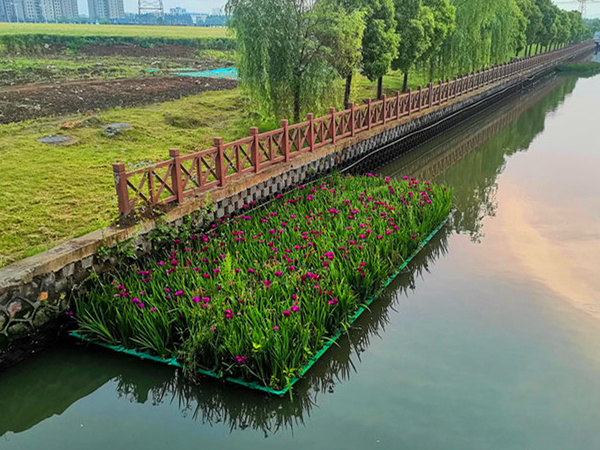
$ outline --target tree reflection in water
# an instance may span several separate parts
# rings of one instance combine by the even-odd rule
[[[516,153],[527,150],[535,137],[544,131],[546,117],[559,106],[574,89],[577,81],[576,77],[555,76],[523,94],[515,95],[502,105],[495,105],[483,115],[475,118],[417,149],[400,157],[382,170],[383,175],[399,178],[406,175],[447,184],[455,189],[455,213],[453,223],[455,232],[469,234],[473,242],[479,242],[483,236],[482,222],[485,217],[493,217],[497,209],[496,195],[498,177],[504,170],[507,158]]]

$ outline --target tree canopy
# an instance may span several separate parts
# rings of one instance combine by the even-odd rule
[[[302,113],[320,109],[331,96],[340,78],[346,81],[344,104],[348,104],[354,74],[359,70],[369,80],[378,82],[378,96],[382,95],[382,78],[392,69],[403,72],[406,89],[409,73],[414,70],[428,73],[430,79],[479,70],[487,66],[509,61],[517,55],[530,55],[532,51],[547,50],[587,39],[591,35],[579,12],[562,10],[549,0],[228,0],[227,11],[231,16],[230,25],[236,32],[238,48],[238,66],[241,85],[258,111],[266,117],[284,118],[293,116],[297,122]]]

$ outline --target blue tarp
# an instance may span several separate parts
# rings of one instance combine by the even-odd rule
[[[238,79],[238,72],[236,68],[225,68],[223,69],[219,69],[196,72],[187,71],[177,72],[173,73],[173,75],[184,76],[196,77],[217,78],[221,78]]]

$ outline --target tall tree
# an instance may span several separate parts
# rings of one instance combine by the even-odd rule
[[[397,31],[401,39],[397,57],[392,64],[392,69],[399,70],[404,74],[403,87],[403,92],[407,91],[409,73],[415,64],[431,45],[431,40],[434,27],[434,15],[430,8],[424,7],[421,0],[395,0],[395,10]]]
[[[527,20],[527,25],[525,33],[525,45],[526,47],[525,56],[530,56],[534,44],[537,44],[537,39],[540,28],[542,24],[542,19],[543,17],[542,12],[534,0],[517,0],[517,5]],[[521,49],[517,49],[519,52]]]
[[[348,28],[348,21],[354,21],[355,17],[344,13],[325,2],[315,2],[311,0],[229,0],[227,4],[228,13],[232,16],[230,26],[235,30],[238,49],[238,66],[241,85],[265,116],[280,118],[288,117],[292,114],[296,122],[300,120],[301,112],[320,107],[322,101],[329,92],[336,75],[335,69],[330,63],[334,45],[338,50],[341,46],[337,40],[346,38],[345,33]]]
[[[337,72],[339,76],[345,80],[344,108],[348,108],[351,93],[351,89],[354,72],[362,65],[362,42],[366,25],[365,20],[366,12],[362,9],[353,8],[352,4],[345,4],[337,0],[321,0],[316,7],[322,10],[318,13],[328,17],[338,17],[337,21],[331,25],[336,29],[327,28],[323,29],[319,39],[328,49],[328,59],[331,65]]]
[[[456,7],[451,4],[449,0],[423,0],[423,5],[431,10],[433,14],[433,27],[431,31],[430,44],[421,57],[422,62],[429,61],[430,73],[430,79],[433,79],[435,65],[441,65],[437,57],[442,46],[454,32],[456,28]]]
[[[400,37],[396,31],[396,23],[394,5],[393,0],[363,0],[366,13],[366,27],[362,43],[363,51],[363,72],[369,80],[378,82],[377,89],[377,98],[381,99],[383,91],[383,76],[389,72],[392,62],[396,57],[400,41]]]

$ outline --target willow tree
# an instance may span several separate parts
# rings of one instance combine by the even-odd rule
[[[444,68],[448,72],[457,74],[480,69],[489,65],[508,61],[515,55],[517,46],[523,41],[527,22],[525,18],[517,6],[516,0],[451,0],[456,7],[456,30],[444,45],[440,53]]]
[[[365,28],[365,10],[353,8],[349,5],[345,5],[337,0],[321,0],[317,8],[327,9],[326,16],[344,18],[337,21],[337,27],[333,33],[328,29],[324,29],[325,33],[319,36],[319,40],[324,44],[328,51],[327,56],[330,64],[345,81],[344,108],[348,108],[351,93],[351,89],[354,72],[362,65],[362,44]]]
[[[237,62],[241,85],[262,114],[268,117],[283,118],[293,116],[297,123],[300,119],[301,112],[319,108],[330,92],[337,74],[331,63],[331,52],[344,46],[341,41],[348,38],[347,31],[354,26],[356,17],[331,6],[329,1],[299,0],[228,0],[227,11],[231,15],[230,26],[236,31],[237,51]]]
[[[419,58],[424,62],[429,62],[430,74],[430,79],[433,79],[434,73],[434,68],[438,67],[443,79],[443,67],[439,52],[443,45],[455,31],[456,27],[456,7],[451,4],[449,0],[423,0],[423,5],[431,10],[433,15],[433,27],[431,31],[429,46]]]

